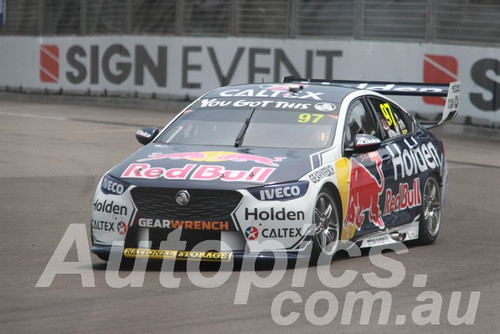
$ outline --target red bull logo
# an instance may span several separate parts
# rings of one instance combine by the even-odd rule
[[[382,163],[380,155],[377,151],[368,154],[368,158],[375,163],[380,183],[375,176],[371,174],[365,166],[353,159],[350,175],[349,195],[349,199],[346,217],[343,224],[344,228],[349,231],[349,234],[354,234],[353,226],[358,230],[360,230],[367,214],[371,222],[381,229],[385,227],[382,217],[379,205],[379,196],[383,193],[385,181],[381,167]]]
[[[265,182],[270,175],[274,172],[275,168],[267,167],[253,167],[249,170],[231,170],[227,169],[223,166],[211,165],[186,164],[184,167],[167,169],[160,167],[153,167],[148,164],[133,163],[127,167],[121,176],[123,178],[157,179],[162,178],[169,180],[184,180],[188,179],[193,180],[206,181],[219,180],[227,182]]]
[[[283,161],[286,157],[277,157],[271,158],[249,154],[224,151],[207,151],[205,152],[190,152],[170,153],[166,154],[160,153],[152,153],[146,158],[138,160],[138,162],[166,159],[177,160],[186,160],[198,162],[219,162],[223,161],[240,162],[252,162],[268,166],[275,167],[280,166],[276,163]]]

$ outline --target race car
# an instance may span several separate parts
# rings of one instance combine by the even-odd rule
[[[137,130],[136,137],[143,147],[107,172],[99,182],[93,203],[91,223],[92,251],[106,261],[113,253],[128,258],[145,257],[155,259],[225,261],[247,257],[266,258],[276,257],[317,259],[321,255],[332,256],[344,242],[364,248],[400,242],[434,243],[440,230],[447,183],[447,166],[442,142],[427,129],[451,121],[458,112],[460,82],[441,84],[317,80],[285,77],[282,82],[227,86],[210,91],[186,107],[163,129],[149,127]],[[400,105],[386,96],[391,95],[446,97],[441,121],[422,125]]]

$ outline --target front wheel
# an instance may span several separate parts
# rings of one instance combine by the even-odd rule
[[[423,196],[421,214],[419,228],[419,237],[418,242],[424,245],[433,243],[436,239],[440,230],[442,215],[442,200],[440,187],[436,177],[430,176],[426,181],[423,192]]]
[[[313,222],[314,224],[312,257],[312,261],[316,262],[321,254],[327,255],[331,258],[335,253],[337,249],[340,236],[341,228],[338,207],[337,209],[337,204],[330,191],[326,189],[322,189],[315,201]]]

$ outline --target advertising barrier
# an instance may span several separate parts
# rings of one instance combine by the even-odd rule
[[[458,80],[462,82],[461,108],[458,121],[498,127],[500,123],[500,49],[480,47],[398,42],[297,39],[244,38],[228,37],[124,36],[46,37],[31,37],[8,36],[0,38],[2,57],[0,65],[0,88],[4,90],[54,92],[87,95],[97,95],[140,96],[175,99],[193,99],[218,86],[244,83],[280,81],[284,76],[291,75],[305,78],[350,80],[405,81],[444,83]],[[393,98],[408,107],[410,112],[417,112],[424,117],[437,118],[444,106],[444,97]]]

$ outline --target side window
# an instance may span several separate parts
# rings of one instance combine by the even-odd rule
[[[380,121],[382,125],[382,131],[384,134],[384,139],[390,138],[398,136],[404,135],[410,131],[410,129],[406,121],[400,108],[395,105],[394,104],[384,100],[376,98],[369,98],[370,101],[373,107],[376,112],[377,117]]]
[[[377,135],[376,124],[371,113],[366,109],[361,100],[354,100],[348,109],[347,116],[344,139],[344,148],[352,148],[353,146],[354,137],[358,134],[362,134]]]

